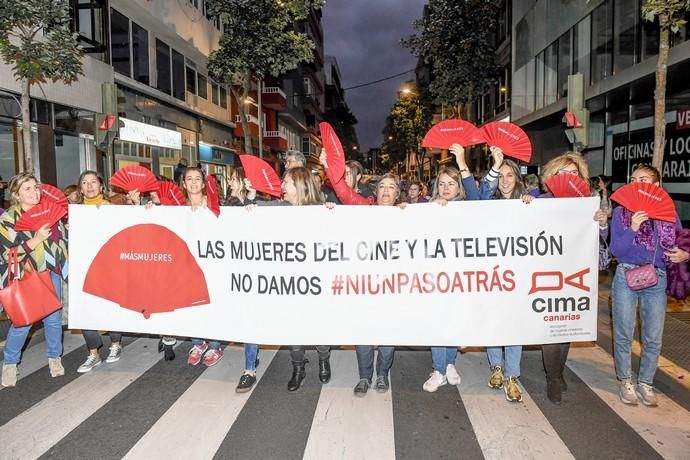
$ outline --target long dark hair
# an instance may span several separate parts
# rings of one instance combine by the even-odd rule
[[[205,196],[207,195],[206,184],[206,176],[204,172],[201,168],[197,167],[187,167],[181,175],[179,181],[180,181],[179,186],[183,193],[185,200],[189,200],[188,192],[184,184],[184,180],[188,173],[195,171],[201,173],[202,183],[202,195]]]
[[[525,192],[525,187],[522,178],[519,165],[514,161],[510,159],[504,159],[503,164],[501,168],[506,165],[510,168],[516,179],[515,187],[509,197],[504,197],[500,190],[499,186],[497,186],[494,196],[495,199],[516,199],[521,197]],[[496,181],[500,181],[500,172],[499,177]]]

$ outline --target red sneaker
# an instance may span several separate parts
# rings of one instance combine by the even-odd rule
[[[208,343],[204,342],[199,345],[195,345],[190,349],[188,358],[187,363],[194,366],[198,365],[204,355],[208,349]]]
[[[223,356],[223,351],[219,349],[210,349],[205,355],[202,362],[208,367],[215,365]]]

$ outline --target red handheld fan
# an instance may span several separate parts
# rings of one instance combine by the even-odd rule
[[[661,220],[671,222],[676,222],[676,211],[673,201],[666,191],[660,186],[649,183],[636,182],[625,185],[616,190],[609,198],[634,213],[640,211],[646,211],[651,219]]]
[[[183,194],[179,187],[175,183],[168,181],[159,181],[159,188],[158,192],[160,201],[162,205],[166,205],[179,206],[185,205],[186,202]]]
[[[497,147],[501,149],[505,155],[527,162],[530,161],[532,153],[532,145],[530,140],[526,133],[518,126],[512,123],[497,121],[485,124],[481,128],[485,140],[488,145]]]
[[[206,179],[207,205],[208,209],[212,212],[218,217],[220,214],[220,202],[218,190],[215,178],[210,174]]]
[[[131,165],[118,170],[113,175],[110,180],[110,184],[128,191],[137,190],[141,193],[150,191],[154,191],[158,189],[158,181],[151,171],[141,166],[135,165]]]
[[[426,134],[422,142],[423,147],[447,149],[453,144],[458,144],[465,147],[485,142],[481,132],[476,126],[469,122],[464,120],[451,119],[440,122],[432,127]]]
[[[589,186],[584,180],[577,175],[571,174],[557,174],[544,181],[544,182],[555,198],[564,198],[587,197],[592,196]]]
[[[331,125],[325,121],[319,124],[323,145],[326,152],[327,160],[329,169],[333,172],[335,178],[339,178],[343,177],[345,169],[345,154],[341,143],[337,135]]]
[[[63,192],[59,189],[49,184],[41,183],[41,201],[47,201],[51,202],[67,211],[68,209],[69,203]]]
[[[177,234],[162,226],[154,224],[140,224],[125,229],[112,236],[101,248],[93,260],[86,275],[83,287],[84,292],[112,301],[127,309],[141,313],[148,319],[152,313],[171,312],[178,308],[193,307],[210,303],[210,298],[204,274],[185,242]]]
[[[47,224],[51,227],[63,217],[67,214],[67,210],[49,201],[43,201],[41,202],[22,214],[15,224],[15,231],[36,231],[45,224]]]
[[[240,160],[245,171],[246,176],[250,181],[256,190],[277,197],[282,196],[281,180],[275,170],[266,162],[258,157],[251,155],[245,154],[240,156]]]

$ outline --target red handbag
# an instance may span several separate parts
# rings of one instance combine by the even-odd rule
[[[16,248],[11,248],[8,257],[8,284],[4,289],[0,289],[0,302],[6,311],[12,323],[16,327],[28,326],[42,319],[61,308],[60,300],[57,296],[51,278],[50,271],[38,272],[28,256],[22,264],[24,271],[23,277],[19,279],[19,264]],[[26,270],[29,266],[33,270]]]

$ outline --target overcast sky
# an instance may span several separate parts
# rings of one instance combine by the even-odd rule
[[[323,28],[326,54],[336,56],[341,73],[343,88],[349,87],[397,74],[415,68],[417,59],[399,45],[400,39],[413,33],[412,22],[421,17],[426,0],[327,0],[324,7],[322,24]],[[361,148],[364,152],[372,147],[380,147],[383,139],[381,132],[384,126],[386,117],[397,96],[397,92],[407,80],[414,79],[414,72],[400,77],[363,88],[346,91],[346,101],[358,120],[356,128]]]

